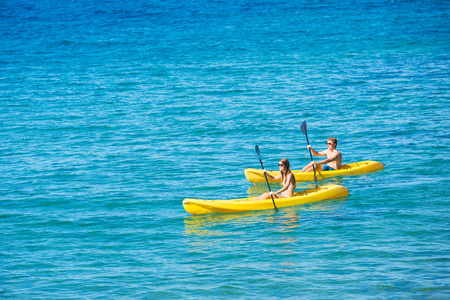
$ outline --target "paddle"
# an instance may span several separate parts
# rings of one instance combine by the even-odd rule
[[[257,154],[261,164],[262,169],[264,169],[264,167],[261,159],[259,147],[257,145],[255,146],[256,152]],[[270,194],[272,199],[273,204],[274,206],[275,212],[278,212],[278,209],[276,205],[272,194]],[[264,173],[264,174],[269,190],[270,193],[272,192],[270,187],[268,179],[266,173]]]
[[[305,120],[301,125],[301,130],[306,136],[308,146],[309,145],[309,141],[307,133],[307,125]],[[317,182],[317,180],[315,168],[313,163],[314,179],[314,181]],[[311,161],[313,161],[313,159],[312,154],[310,148],[309,150]]]

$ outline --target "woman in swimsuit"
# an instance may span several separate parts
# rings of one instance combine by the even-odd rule
[[[264,168],[263,172],[267,175],[267,177],[274,181],[281,179],[282,188],[275,192],[271,192],[265,193],[252,200],[257,200],[270,199],[272,194],[274,198],[280,198],[291,197],[294,195],[294,191],[296,187],[295,177],[294,176],[290,169],[290,165],[288,159],[281,159],[278,164],[281,173],[276,176],[270,176]]]

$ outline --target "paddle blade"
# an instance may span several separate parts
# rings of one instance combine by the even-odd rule
[[[313,165],[314,179],[314,180],[317,184],[318,179],[317,181],[316,171],[314,165]],[[317,186],[316,187],[317,189]]]
[[[260,151],[258,145],[256,145],[255,148],[256,152],[258,156],[259,158],[260,156]]]
[[[307,124],[305,120],[301,125],[301,130],[306,136],[307,132]]]
[[[273,203],[275,212],[278,212],[278,209],[275,203],[273,196],[271,194],[271,196]]]

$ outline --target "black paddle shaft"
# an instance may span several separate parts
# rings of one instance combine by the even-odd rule
[[[307,144],[309,145],[309,141],[307,133],[307,125],[305,120],[301,125],[301,130],[305,135],[307,140]],[[314,164],[313,165],[314,177],[314,181],[317,182],[316,172]],[[311,161],[313,161],[313,158],[312,153],[310,148],[309,150]]]
[[[270,193],[272,192],[270,186],[266,173],[263,172],[266,180],[271,197],[274,207],[274,208],[277,213],[278,209],[276,205],[272,194]],[[259,158],[262,169],[264,169],[263,163],[261,159],[259,147],[256,144],[255,149],[257,153],[258,157]]]
[[[309,150],[311,161],[313,161],[313,158],[312,153],[310,148]],[[309,141],[307,133],[305,132],[306,137],[307,141],[308,146],[309,145]],[[313,167],[314,169],[314,164]]]

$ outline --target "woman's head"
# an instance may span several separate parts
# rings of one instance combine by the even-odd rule
[[[281,172],[285,173],[285,174],[290,172],[290,165],[289,161],[285,158],[284,158],[280,160],[278,164],[279,167]]]

